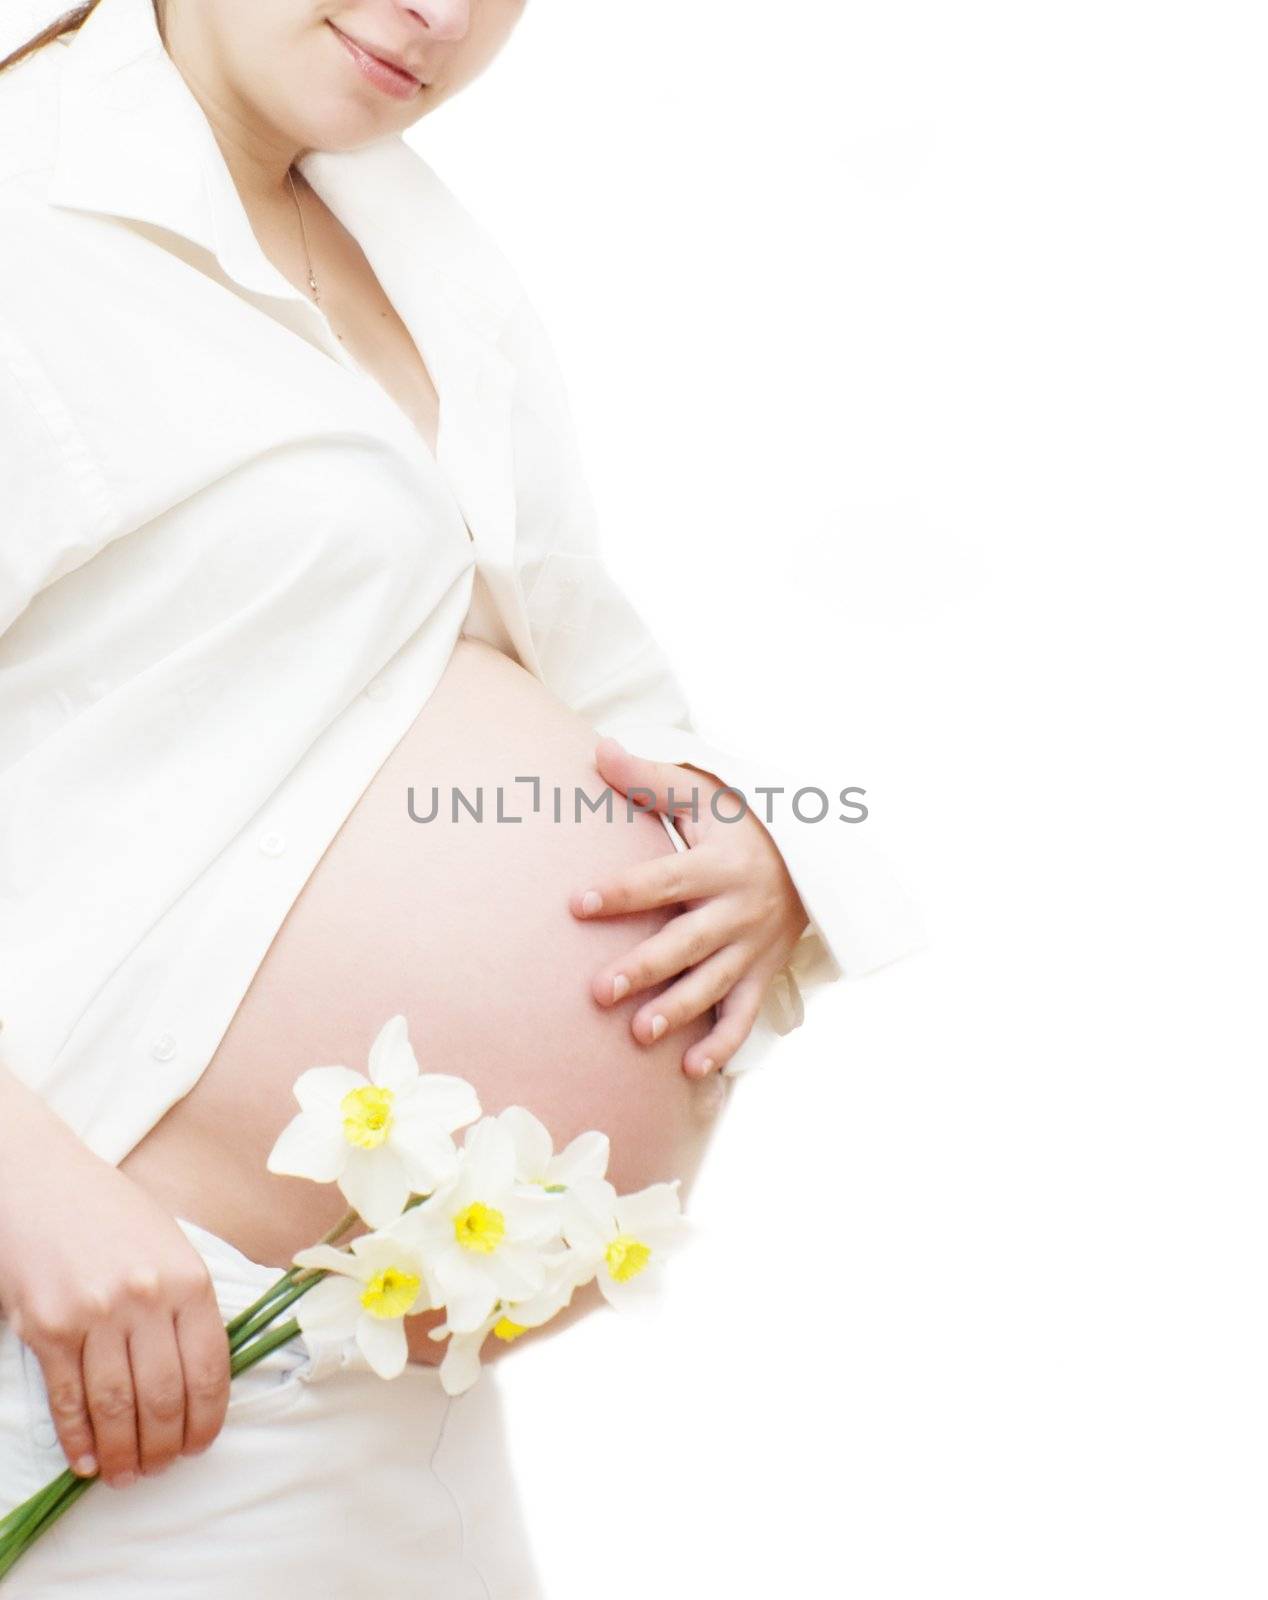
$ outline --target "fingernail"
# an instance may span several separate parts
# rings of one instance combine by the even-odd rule
[[[96,1458],[91,1454],[86,1454],[74,1460],[73,1469],[76,1474],[82,1476],[92,1476],[98,1471],[98,1464]]]
[[[714,1069],[715,1063],[713,1058],[705,1058],[704,1061],[698,1064],[696,1069],[699,1076],[705,1076]]]
[[[619,973],[612,981],[612,997],[615,1002],[619,1000],[630,990],[630,982],[627,976]]]
[[[128,1471],[120,1474],[111,1481],[113,1487],[121,1488],[130,1486],[137,1481],[137,1475],[130,1471]]]
[[[651,1029],[651,1039],[656,1040],[664,1033],[668,1026],[666,1018],[662,1014],[657,1014],[652,1018]]]
[[[581,901],[581,909],[583,913],[589,915],[598,912],[602,907],[602,896],[596,891],[590,890],[583,895]]]

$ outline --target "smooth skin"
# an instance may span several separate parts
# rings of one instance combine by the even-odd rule
[[[207,1447],[223,1426],[229,1394],[228,1348],[207,1269],[167,1209],[124,1174],[88,1150],[63,1121],[13,1074],[0,1067],[0,1308],[40,1361],[60,1442],[75,1471],[120,1487]],[[349,149],[409,126],[474,80],[500,52],[524,10],[525,0],[356,0],[345,5],[293,0],[155,0],[156,15],[167,50],[206,113],[261,244],[297,284],[304,282],[288,172],[308,149]],[[661,808],[671,783],[679,797],[694,783],[702,787],[701,821],[677,821],[690,850],[577,889],[569,904],[576,917],[607,917],[683,902],[686,914],[594,975],[592,993],[602,1006],[679,977],[630,1020],[633,1038],[647,1046],[719,1004],[716,1027],[684,1054],[684,1071],[697,1077],[722,1068],[748,1035],[767,984],[806,927],[806,915],[774,843],[756,817],[722,825],[708,813],[708,793],[717,776],[635,759],[610,740],[598,741],[595,764],[613,788],[652,787]],[[424,85],[407,101],[383,95],[352,69],[335,27],[375,53],[402,61]],[[340,243],[338,223],[305,184],[304,204],[318,225],[313,244]],[[434,419],[434,395],[417,374],[407,410]]]

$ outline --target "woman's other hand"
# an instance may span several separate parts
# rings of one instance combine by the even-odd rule
[[[34,1092],[0,1068],[0,1309],[40,1362],[59,1441],[74,1471],[120,1487],[208,1447],[223,1425],[229,1394],[229,1346],[207,1267],[170,1214],[129,1179],[89,1150]]]
[[[591,985],[597,1002],[608,1006],[683,973],[681,977],[635,1012],[630,1025],[637,1041],[651,1044],[717,1004],[716,1026],[684,1054],[683,1068],[691,1076],[702,1077],[725,1066],[751,1032],[771,980],[786,963],[809,920],[777,845],[756,815],[733,796],[711,805],[712,794],[727,787],[714,773],[633,756],[614,739],[604,737],[595,748],[599,775],[624,795],[635,791],[638,808],[671,814],[690,848],[649,861],[579,890],[569,902],[573,913],[582,918],[606,917],[681,903],[685,909],[621,959],[600,969]],[[696,817],[689,812],[694,789]]]

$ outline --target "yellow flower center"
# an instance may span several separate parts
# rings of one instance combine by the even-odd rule
[[[349,1143],[361,1149],[373,1149],[383,1144],[388,1137],[392,1123],[393,1090],[375,1085],[368,1085],[348,1092],[341,1100],[344,1136]]]
[[[421,1277],[397,1267],[388,1267],[369,1280],[361,1296],[361,1304],[370,1315],[382,1320],[403,1317],[414,1303],[421,1287]]]
[[[628,1234],[621,1234],[612,1240],[606,1248],[605,1258],[613,1280],[624,1282],[634,1277],[646,1268],[651,1256],[651,1247],[644,1242]]]
[[[455,1238],[463,1248],[476,1252],[490,1254],[496,1250],[505,1235],[505,1219],[500,1211],[475,1201],[454,1217]]]
[[[507,1316],[502,1316],[492,1329],[494,1336],[507,1342],[512,1341],[526,1331],[526,1327],[511,1320]]]

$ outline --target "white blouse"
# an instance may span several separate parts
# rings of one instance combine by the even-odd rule
[[[0,75],[0,1019],[0,1061],[46,1098],[98,1154],[118,1162],[204,1071],[289,908],[349,812],[435,687],[464,626],[511,654],[566,704],[640,755],[714,771],[755,800],[756,785],[790,781],[767,764],[718,750],[698,733],[661,648],[604,568],[559,372],[542,328],[506,260],[416,152],[396,134],[344,153],[309,152],[301,172],[357,240],[419,347],[441,398],[436,454],[382,387],[352,360],[320,312],[264,255],[203,111],[163,48],[149,0],[103,0],[78,32]],[[785,803],[768,822],[812,920],[728,1072],[744,1071],[803,1016],[801,991],[881,965],[919,942],[909,904],[850,825],[797,822]]]

